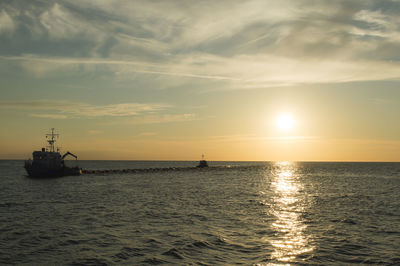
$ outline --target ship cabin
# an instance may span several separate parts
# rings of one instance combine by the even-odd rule
[[[33,159],[32,165],[35,165],[35,167],[40,167],[52,169],[57,169],[61,167],[62,167],[63,161],[59,152],[50,152],[45,150],[43,147],[41,151],[35,151],[32,153]]]

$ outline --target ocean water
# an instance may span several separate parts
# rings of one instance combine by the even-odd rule
[[[229,168],[215,168],[184,171],[96,174],[48,179],[29,179],[23,169],[23,161],[0,161],[0,264],[36,265],[107,265],[185,264],[206,265],[224,264],[267,265],[326,265],[371,264],[400,265],[400,163],[298,163],[276,162],[255,163],[211,162],[215,166],[233,166]],[[110,169],[176,167],[195,166],[196,162],[81,161],[80,166],[86,169]]]

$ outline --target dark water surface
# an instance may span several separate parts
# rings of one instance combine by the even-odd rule
[[[46,265],[50,264],[77,265],[190,264],[248,264],[270,265],[293,264],[387,264],[400,265],[400,163],[212,163],[216,165],[242,165],[242,167],[180,171],[79,176],[37,180],[27,178],[21,161],[0,161],[0,264],[25,264]],[[194,162],[83,161],[80,166],[89,169],[113,169],[157,167],[195,166]]]

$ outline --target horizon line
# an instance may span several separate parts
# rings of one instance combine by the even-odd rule
[[[205,161],[212,162],[252,162],[263,163],[261,162],[268,163],[286,162],[295,163],[400,163],[400,161],[384,161],[362,160],[358,161],[350,160],[345,160],[341,161],[337,160],[297,160],[292,161],[290,160],[225,160],[207,160]],[[193,160],[175,160],[153,159],[155,160],[146,159],[140,160],[142,159],[80,159],[78,160],[68,159],[65,161],[123,161],[154,162],[194,162],[199,161],[199,159]],[[0,158],[0,161],[24,161],[28,159],[8,159]]]

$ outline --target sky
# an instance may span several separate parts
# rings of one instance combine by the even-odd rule
[[[183,1],[67,0],[63,1],[1,0],[0,8],[0,159],[24,159],[45,145],[44,135],[53,127],[60,135],[58,142],[61,150],[76,153],[80,159],[129,160],[199,160],[204,153],[207,160],[268,161],[400,161],[400,0],[355,0],[333,1],[313,0]]]

